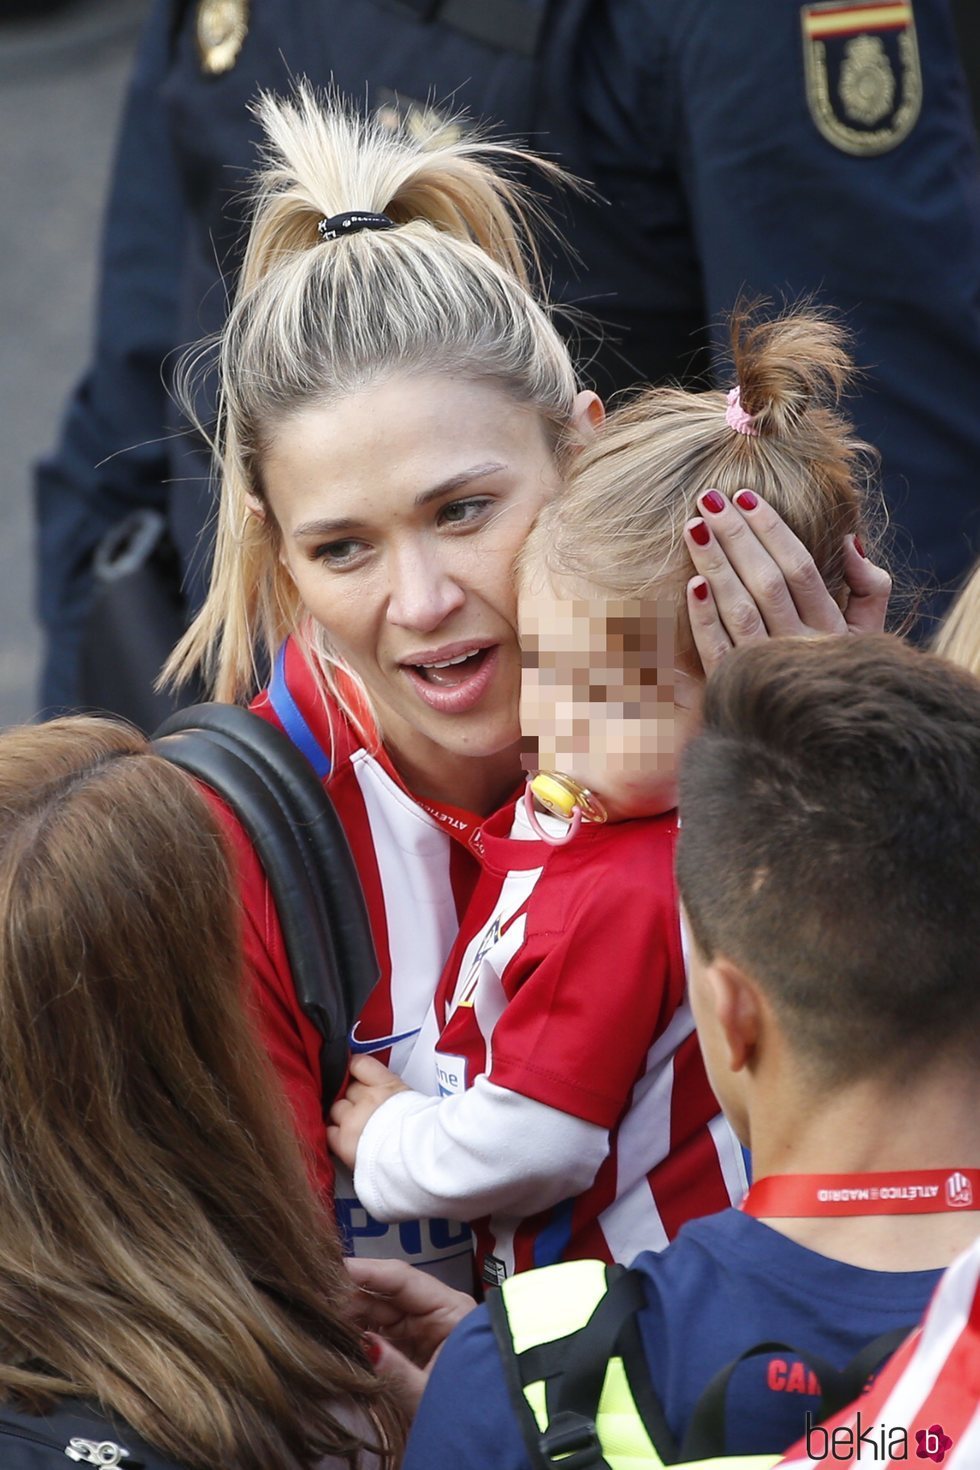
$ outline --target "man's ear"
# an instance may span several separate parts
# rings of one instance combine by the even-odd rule
[[[744,1069],[752,1061],[762,1027],[763,1013],[762,998],[756,984],[736,964],[722,955],[717,955],[708,968],[705,977],[705,982],[720,1030],[726,1045],[730,1070],[735,1073]]]
[[[578,393],[573,403],[570,425],[574,435],[584,442],[588,441],[603,424],[606,416],[604,405],[598,395],[590,390],[583,390]]]

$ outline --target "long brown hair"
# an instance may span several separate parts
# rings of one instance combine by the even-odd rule
[[[359,1334],[345,1315],[347,1284],[335,1231],[315,1199],[280,1098],[241,1001],[242,969],[234,881],[217,821],[191,780],[150,751],[142,735],[109,720],[71,718],[0,735],[0,1396],[42,1412],[55,1396],[96,1400],[167,1454],[198,1470],[306,1470],[331,1453],[355,1467],[365,1439],[394,1460],[402,1435],[398,1416],[364,1356]]]

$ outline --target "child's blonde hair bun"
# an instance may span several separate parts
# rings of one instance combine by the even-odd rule
[[[856,375],[849,335],[841,323],[811,305],[769,320],[759,315],[765,307],[740,304],[733,313],[730,327],[731,355],[742,407],[753,419],[758,435],[789,439],[808,434],[814,409],[836,409]]]

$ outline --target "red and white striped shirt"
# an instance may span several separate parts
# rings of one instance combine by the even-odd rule
[[[688,1003],[673,868],[676,819],[668,816],[582,829],[572,843],[554,849],[534,837],[520,803],[491,817],[472,840],[483,869],[414,1052],[398,1070],[416,1092],[391,1097],[369,1120],[359,1145],[355,1175],[357,1193],[375,1217],[394,1220],[426,1211],[475,1222],[478,1262],[488,1283],[517,1271],[575,1257],[630,1260],[641,1250],[663,1248],[688,1219],[726,1208],[745,1187],[740,1152],[706,1080]]]
[[[467,844],[480,820],[471,813],[417,801],[404,786],[387,757],[365,711],[359,729],[325,699],[297,644],[287,641],[271,685],[251,706],[255,712],[285,730],[318,770],[348,837],[366,900],[381,976],[354,1029],[354,1048],[372,1052],[399,1072],[409,1057],[458,929],[460,916],[479,876],[479,863]],[[472,1251],[468,1229],[446,1219],[413,1218],[391,1225],[373,1218],[355,1197],[349,1176],[328,1154],[322,1106],[319,1057],[322,1038],[298,1005],[278,918],[265,875],[244,829],[226,806],[212,798],[226,829],[235,855],[242,901],[243,935],[250,994],[265,1046],[279,1076],[313,1172],[324,1197],[333,1192],[338,1221],[355,1253],[375,1258],[394,1256],[428,1267],[455,1286],[468,1290],[472,1283]],[[357,709],[356,688],[345,691]]]

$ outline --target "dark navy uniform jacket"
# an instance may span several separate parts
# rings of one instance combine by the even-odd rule
[[[582,260],[577,269],[562,255],[553,264],[555,295],[605,322],[603,342],[578,327],[586,373],[601,389],[701,370],[706,330],[720,353],[720,318],[742,292],[781,299],[811,293],[846,314],[866,377],[853,409],[861,433],[882,451],[885,488],[896,522],[915,539],[909,559],[943,585],[958,577],[980,547],[980,167],[947,0],[570,0],[251,0],[248,31],[230,71],[206,75],[198,48],[199,0],[155,0],[142,43],[124,116],[106,229],[94,364],[69,404],[60,444],[37,474],[41,612],[49,644],[42,698],[48,707],[73,703],[81,622],[90,593],[91,552],[105,531],[137,505],[164,508],[186,570],[191,603],[200,598],[208,559],[198,540],[211,508],[206,457],[167,394],[177,350],[220,326],[233,282],[257,130],[246,105],[260,87],[283,91],[298,74],[338,86],[375,107],[449,101],[560,158],[599,189],[608,204],[566,201],[559,221]],[[499,15],[510,31],[511,50],[487,41]]]

